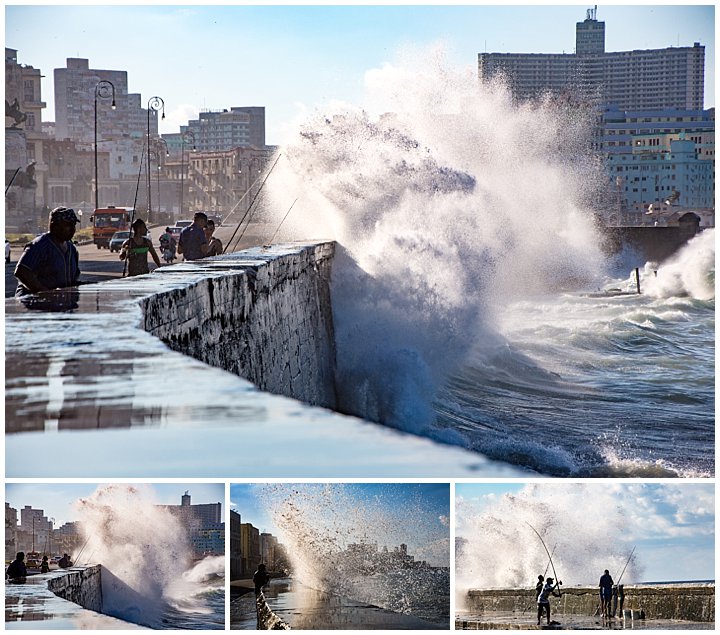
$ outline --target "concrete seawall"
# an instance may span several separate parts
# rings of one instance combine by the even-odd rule
[[[185,287],[154,294],[141,300],[144,328],[173,349],[249,380],[263,390],[297,399],[309,404],[335,408],[335,349],[329,284],[334,243],[320,243],[281,258],[258,258],[258,265],[218,278],[205,278]]]
[[[489,460],[481,454],[414,436],[321,407],[334,405],[334,353],[329,280],[334,245],[328,243],[297,243],[250,249],[214,258],[162,267],[152,274],[87,285],[49,297],[35,297],[32,306],[12,298],[5,301],[6,366],[5,437],[6,476],[12,478],[119,477],[278,478],[450,477],[523,476],[526,471]],[[48,457],[42,461],[27,460],[31,456]]]
[[[624,609],[642,610],[648,620],[684,620],[698,622],[712,622],[715,618],[715,584],[678,584],[674,585],[625,585]],[[510,612],[532,614],[536,607],[534,593],[529,590],[469,590],[465,599],[465,608],[468,612],[478,614],[501,612]],[[564,615],[594,615],[599,605],[598,589],[594,587],[571,587],[562,589],[562,598],[553,597],[551,603],[553,614]]]
[[[63,575],[48,580],[48,589],[59,597],[72,602],[86,609],[101,613],[103,605],[102,586],[101,580],[102,578],[101,567],[97,565],[77,570],[69,570]]]

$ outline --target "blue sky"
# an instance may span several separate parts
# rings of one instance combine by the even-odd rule
[[[557,53],[574,51],[575,23],[584,19],[588,5],[396,5],[248,6],[229,4],[216,6],[166,5],[48,5],[6,5],[6,46],[18,50],[18,62],[39,68],[43,74],[43,98],[48,105],[43,119],[54,121],[53,69],[65,66],[66,57],[87,58],[92,68],[128,71],[129,91],[142,94],[143,105],[154,95],[164,98],[167,118],[160,126],[163,133],[175,132],[201,109],[216,110],[233,106],[266,106],[266,139],[269,144],[283,143],[296,119],[333,100],[362,104],[366,72],[394,62],[403,50],[424,50],[441,44],[450,65],[476,68],[478,52],[528,52]],[[714,4],[688,6],[641,3],[631,6],[599,5],[597,17],[606,23],[606,51],[692,46],[696,40],[706,47],[706,107],[714,107]]]
[[[417,508],[421,508],[423,517],[420,523],[416,523],[408,533],[412,533],[416,539],[428,541],[436,539],[442,534],[449,538],[449,524],[450,508],[449,485],[445,483],[374,483],[370,484],[355,483],[353,484],[341,484],[343,495],[350,495],[360,508],[368,502],[374,505],[379,504],[389,516],[401,519],[417,518]],[[278,535],[278,531],[266,509],[266,503],[263,498],[263,489],[253,484],[232,484],[230,488],[230,509],[240,513],[242,522],[249,522],[258,529]],[[287,487],[300,489],[323,488],[323,484],[295,484]],[[408,538],[408,545],[413,542]]]
[[[46,517],[55,519],[55,528],[59,527],[63,524],[77,519],[78,515],[72,506],[78,499],[90,496],[98,487],[98,483],[8,483],[5,487],[5,501],[18,511],[18,522],[20,521],[19,512],[24,506],[28,505],[35,509],[43,509]],[[156,503],[179,505],[183,494],[188,491],[191,497],[191,504],[214,503],[221,502],[225,510],[225,485],[213,483],[156,483],[148,485],[132,483],[141,487],[146,487],[153,495]]]
[[[714,487],[713,483],[683,482],[661,483],[628,483],[595,481],[584,484],[544,483],[534,485],[518,484],[456,484],[456,535],[472,538],[476,518],[491,514],[503,518],[509,509],[547,511],[560,527],[578,517],[587,519],[588,529],[597,527],[613,508],[614,517],[622,519],[623,525],[613,546],[623,543],[629,547],[634,546],[644,568],[643,581],[667,581],[697,579],[714,579],[715,548],[715,506]],[[559,532],[569,540],[560,549],[572,549],[573,542],[579,543],[581,530],[576,532],[574,540],[569,529]],[[503,506],[501,498],[506,494],[514,495],[521,502],[513,507]],[[515,521],[523,524],[516,516]]]

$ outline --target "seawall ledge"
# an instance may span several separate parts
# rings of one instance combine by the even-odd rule
[[[238,324],[254,320],[248,318],[261,300],[266,315],[297,310],[287,299],[298,291],[294,275],[325,277],[334,252],[333,242],[306,242],[255,248],[210,259],[162,267],[152,274],[81,286],[58,297],[62,311],[45,306],[29,308],[15,298],[6,299],[6,476],[12,478],[117,477],[280,478],[319,477],[443,477],[520,476],[528,473],[486,459],[481,455],[404,433],[285,396],[263,392],[253,383],[222,367],[216,367],[179,351],[187,342],[175,342],[177,351],[161,339],[163,328],[187,327],[188,342],[197,342],[197,333],[211,340],[203,341],[198,354],[223,342],[226,336],[216,330],[226,311],[233,311]],[[313,390],[326,376],[303,382],[308,372],[321,372],[292,357],[271,380],[277,385],[287,381],[299,392]],[[255,319],[256,345],[247,348],[257,353],[263,334],[286,337],[277,349],[297,344],[298,335],[280,328],[266,329]],[[176,314],[164,321],[162,311],[149,315],[148,306],[164,302]],[[255,295],[255,308],[248,306],[244,295],[227,290],[250,289]],[[321,390],[304,400],[319,403],[329,395]],[[319,359],[327,353],[324,343],[312,344]],[[220,366],[236,363],[231,355]]]

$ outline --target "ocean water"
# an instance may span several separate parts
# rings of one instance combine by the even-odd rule
[[[641,277],[642,295],[609,295],[562,291],[517,301],[504,306],[495,343],[476,348],[465,366],[455,374],[434,400],[440,424],[462,433],[466,445],[497,459],[512,462],[552,476],[712,476],[714,472],[714,230],[707,230],[656,271],[652,265],[644,268]],[[604,288],[634,290],[635,276],[607,281]],[[695,283],[681,280],[683,274],[700,275]]]
[[[90,497],[77,500],[78,518],[86,537],[83,548],[72,557],[76,564],[102,564],[103,613],[124,621],[155,629],[225,629],[225,560],[223,555],[194,559],[186,528],[179,519],[165,508],[156,504],[150,491],[141,484],[109,484],[100,486]]]
[[[375,487],[371,496],[360,498],[343,483],[327,484],[269,484],[258,486],[258,495],[277,528],[279,541],[285,546],[290,561],[293,579],[305,587],[355,602],[364,603],[396,613],[446,625],[450,615],[450,538],[447,518],[439,519],[431,510],[422,488],[416,488],[401,501],[396,497],[390,505],[386,496],[392,491],[396,496],[403,485],[383,484]],[[412,563],[406,562],[394,552],[404,543]],[[429,566],[420,565],[424,560]]]
[[[592,113],[549,100],[517,107],[503,83],[479,87],[474,67],[454,68],[440,48],[412,52],[366,74],[366,97],[363,105],[329,104],[299,123],[297,137],[283,148],[267,182],[261,209],[266,221],[279,223],[278,240],[333,238],[339,244],[332,275],[339,410],[396,428],[458,445],[548,476],[713,476],[714,470],[714,229],[703,233],[671,264],[644,263],[629,251],[614,259],[604,253],[595,215],[610,206],[601,161],[588,153]],[[604,293],[612,289],[632,290],[634,267],[642,268],[642,295]]]

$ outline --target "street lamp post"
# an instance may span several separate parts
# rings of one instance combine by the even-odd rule
[[[156,141],[157,171],[157,205],[158,213],[160,210],[160,174],[162,167],[162,162],[160,159],[161,153],[161,149],[163,146],[166,159],[170,155],[167,143],[164,138],[158,138]]]
[[[95,174],[94,185],[95,209],[99,207],[98,165],[98,135],[97,114],[98,98],[107,99],[112,95],[112,102],[111,106],[112,110],[116,110],[115,92],[115,88],[111,81],[106,80],[102,80],[95,85],[94,110],[94,166]]]
[[[180,213],[181,219],[183,214],[184,196],[184,173],[185,169],[184,156],[184,145],[192,140],[192,151],[195,151],[195,134],[190,130],[187,131],[183,132],[181,138],[182,142],[181,147],[181,186],[180,209]]]
[[[147,134],[146,145],[148,154],[147,169],[147,196],[148,200],[147,221],[149,224],[151,215],[151,182],[150,137],[150,116],[151,112],[156,113],[162,109],[162,114],[161,118],[165,119],[164,106],[164,101],[161,97],[153,96],[148,100],[147,117]]]

